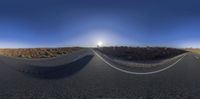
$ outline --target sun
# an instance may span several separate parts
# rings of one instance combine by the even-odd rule
[[[102,47],[103,43],[102,41],[98,41],[97,44],[98,47]]]

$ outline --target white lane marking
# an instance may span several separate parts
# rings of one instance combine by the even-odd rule
[[[199,57],[197,56],[194,57],[197,59],[199,59]]]
[[[153,74],[161,72],[166,70],[174,66],[175,65],[180,61],[186,56],[186,53],[183,57],[182,55],[182,58],[181,58],[174,63],[162,69],[150,72],[135,72],[129,71],[122,69],[118,68],[115,66],[114,66],[108,62],[101,56],[96,52],[93,50],[94,53],[102,60],[111,67],[119,71],[130,74],[141,75]]]

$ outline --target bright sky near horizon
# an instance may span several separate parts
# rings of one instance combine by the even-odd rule
[[[18,47],[49,47],[72,46],[96,46],[99,41],[103,42],[103,44],[109,46],[113,45],[144,46],[156,46],[179,47],[200,47],[200,1],[198,0],[124,0],[36,0],[32,1],[26,0],[0,0],[0,48],[9,47],[9,48]]]

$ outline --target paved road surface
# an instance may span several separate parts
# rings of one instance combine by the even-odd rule
[[[68,68],[53,74],[40,76],[35,74],[31,75],[21,72],[17,71],[4,63],[0,62],[0,99],[60,99],[73,98],[71,97],[82,98],[101,98],[105,97],[110,98],[120,98],[153,99],[200,99],[200,60],[199,55],[188,53],[184,58],[171,68],[166,70],[159,73],[148,75],[132,75],[116,70],[109,66],[97,56],[87,57],[69,65],[70,69]]]

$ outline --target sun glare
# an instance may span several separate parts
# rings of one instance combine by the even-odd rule
[[[102,41],[98,41],[97,46],[101,47],[103,44],[103,42]]]

